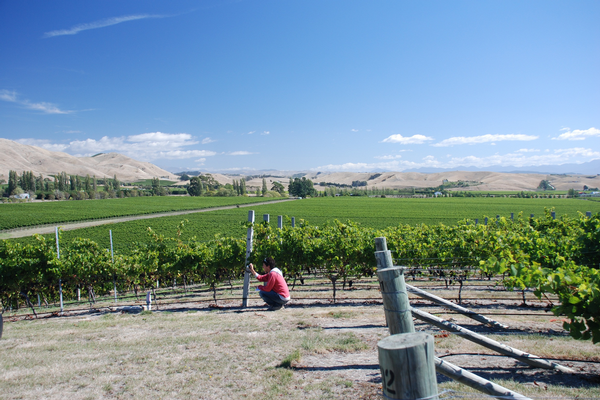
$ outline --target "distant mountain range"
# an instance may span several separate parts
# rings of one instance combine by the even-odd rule
[[[456,171],[455,170],[477,172],[484,171],[510,173],[524,173],[547,174],[571,174],[594,175],[600,174],[600,160],[592,160],[594,161],[577,164],[547,165],[540,166],[516,167],[509,166],[507,167],[501,166],[491,166],[484,169],[480,168],[463,166],[451,169],[431,168],[422,168],[402,171],[406,172],[434,173]]]
[[[54,152],[39,147],[21,144],[17,142],[5,139],[0,139],[0,179],[8,180],[9,170],[16,170],[19,174],[23,171],[33,171],[35,175],[41,175],[47,177],[58,174],[64,171],[68,174],[83,176],[110,177],[116,176],[120,181],[131,182],[158,177],[162,179],[177,180],[177,176],[148,162],[141,162],[117,153],[108,153],[100,154],[90,157],[75,157],[63,152]]]
[[[213,177],[223,184],[230,183],[242,176],[247,176],[247,185],[258,188],[262,187],[262,176],[266,176],[267,184],[277,181],[287,186],[288,178],[304,176],[314,181],[316,189],[325,189],[319,183],[332,183],[350,185],[354,182],[367,182],[367,187],[388,188],[407,188],[436,187],[445,182],[466,182],[470,185],[459,190],[535,190],[542,180],[548,180],[559,190],[573,189],[582,190],[584,185],[590,187],[600,187],[600,159],[588,163],[520,168],[508,167],[491,167],[484,170],[468,167],[450,170],[429,168],[399,172],[387,171],[355,173],[351,172],[317,172],[313,171],[245,170],[214,172]],[[52,176],[64,171],[68,174],[83,176],[111,177],[115,174],[120,181],[129,182],[154,178],[178,180],[178,176],[151,163],[138,161],[118,153],[97,154],[91,157],[75,157],[62,152],[53,152],[39,147],[26,145],[6,139],[0,139],[0,179],[7,181],[9,170],[21,171],[33,171],[35,175]],[[187,175],[199,175],[202,171],[187,171]]]

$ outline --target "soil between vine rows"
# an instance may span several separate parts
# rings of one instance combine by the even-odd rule
[[[367,301],[349,298],[353,291],[340,290],[340,297],[347,297],[335,302],[306,298],[293,300],[285,310],[268,313],[255,295],[243,310],[238,300],[218,300],[218,306],[196,301],[162,304],[152,313],[128,313],[107,307],[69,312],[64,316],[30,320],[5,316],[4,334],[0,342],[0,397],[9,399],[26,398],[116,398],[120,399],[157,398],[284,398],[289,399],[356,398],[371,399],[380,398],[381,382],[377,356],[377,342],[388,335],[382,304],[375,294]],[[520,306],[516,300],[490,300],[494,293],[467,289],[463,297],[480,299],[466,302],[467,306],[511,326],[507,331],[492,330],[461,315],[450,313],[423,300],[414,299],[411,304],[513,347],[543,357],[548,357],[575,370],[574,375],[529,367],[513,359],[501,356],[461,338],[415,320],[416,329],[434,334],[437,356],[533,399],[552,398],[568,399],[600,398],[600,346],[572,339],[563,331],[561,319],[553,316],[542,303]],[[487,398],[438,374],[439,391],[444,393],[441,398]]]

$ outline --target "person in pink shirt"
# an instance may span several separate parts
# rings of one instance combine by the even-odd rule
[[[260,275],[255,271],[252,263],[249,264],[250,272],[260,281],[266,284],[258,287],[260,297],[269,305],[269,311],[281,310],[290,299],[289,289],[281,271],[275,267],[275,261],[272,257],[268,257],[263,260],[263,269],[266,274]]]

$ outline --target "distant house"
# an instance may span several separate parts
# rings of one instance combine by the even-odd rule
[[[30,199],[30,197],[29,193],[22,193],[12,196],[16,199]]]
[[[434,193],[435,197],[442,196],[443,194],[444,193],[438,191]]]

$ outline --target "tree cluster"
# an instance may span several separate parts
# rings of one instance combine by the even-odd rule
[[[316,196],[317,192],[314,188],[313,183],[311,180],[304,177],[300,178],[295,178],[291,179],[288,188],[288,192],[290,196],[302,197],[304,198],[310,196]]]

